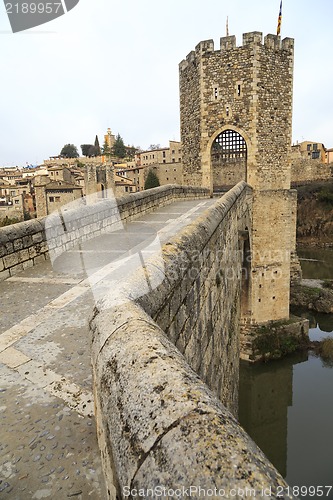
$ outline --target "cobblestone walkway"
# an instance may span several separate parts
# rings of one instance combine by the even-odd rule
[[[93,293],[79,263],[83,253],[90,255],[96,260],[91,265],[103,267],[119,254],[120,236],[116,242],[114,236],[102,237],[95,247],[70,251],[58,270],[48,261],[0,283],[1,303],[0,334],[0,497],[15,500],[43,499],[62,500],[70,498],[104,500],[106,495],[96,435],[92,389],[92,379],[90,353],[90,337],[88,322],[94,303]],[[163,242],[207,208],[215,200],[197,200],[174,203],[127,225],[125,229],[127,237],[133,247],[143,243],[144,228],[149,226],[149,239],[153,229]]]

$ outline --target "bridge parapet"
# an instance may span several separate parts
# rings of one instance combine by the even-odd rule
[[[210,192],[205,188],[172,185],[168,185],[137,193],[130,194],[119,198],[101,200],[93,205],[81,206],[70,211],[64,210],[55,212],[52,221],[52,227],[48,227],[48,234],[45,234],[49,219],[46,217],[23,222],[0,229],[0,281],[16,274],[43,261],[49,257],[49,249],[55,255],[71,248],[84,241],[100,234],[103,230],[108,229],[114,224],[131,220],[160,206],[166,205],[177,199],[184,198],[188,199],[208,197]],[[114,213],[116,217],[109,217]]]
[[[96,308],[92,322],[94,387],[99,440],[110,499],[123,498],[131,494],[131,490],[145,491],[145,496],[157,497],[161,488],[186,491],[192,486],[192,496],[199,498],[199,488],[209,496],[230,496],[231,489],[236,492],[233,498],[244,498],[244,491],[251,489],[253,496],[259,496],[266,489],[275,497],[277,487],[286,487],[282,478],[237,422],[230,409],[236,412],[238,379],[241,273],[243,253],[241,236],[249,225],[251,206],[251,190],[243,181],[221,198],[194,222],[165,244],[161,255],[152,257],[140,274],[131,277],[123,289],[121,305],[112,306],[107,297]],[[148,275],[150,282],[159,281],[158,287],[137,299],[136,289],[144,289]]]

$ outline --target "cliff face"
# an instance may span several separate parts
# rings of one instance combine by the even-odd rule
[[[303,186],[297,188],[298,196],[297,225],[297,243],[316,246],[329,246],[333,247],[333,180],[322,183],[313,183]]]

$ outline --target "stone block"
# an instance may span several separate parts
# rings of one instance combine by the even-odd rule
[[[33,245],[33,242],[32,235],[28,235],[23,237],[23,247],[26,248],[27,248]]]
[[[29,256],[29,258],[33,258],[37,256],[37,251],[35,247],[36,246],[30,246],[32,247],[28,248]]]
[[[12,254],[14,251],[14,249],[13,242],[9,241],[5,244],[6,252],[7,256],[8,254]]]
[[[18,251],[17,253],[13,253],[8,255],[3,258],[5,267],[7,269],[12,267],[18,264],[19,262],[19,256]]]
[[[38,265],[36,264],[41,263],[45,262],[46,258],[46,254],[42,254],[44,255],[39,255],[33,258],[33,261],[34,265]]]
[[[24,270],[28,268],[34,267],[33,266],[34,264],[33,259],[29,259],[31,260],[27,260],[23,262],[23,266]]]
[[[24,267],[22,263],[20,263],[10,268],[10,275],[12,276],[16,275],[24,270]]]
[[[39,243],[43,241],[43,233],[41,232],[37,232],[39,233],[36,233],[32,235],[32,239],[33,243]]]
[[[20,263],[26,261],[30,259],[29,250],[30,249],[23,249],[25,250],[20,250],[18,253],[18,258]]]
[[[23,247],[23,239],[21,238],[17,238],[19,239],[15,239],[13,242],[14,251],[17,251],[22,249]]]
[[[10,274],[9,269],[6,269],[0,272],[0,281],[2,281],[8,278],[9,276],[10,278]]]

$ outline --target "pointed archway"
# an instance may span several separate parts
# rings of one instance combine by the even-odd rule
[[[248,154],[246,141],[244,138],[237,130],[227,129],[219,133],[212,143],[211,152],[211,163],[213,186],[213,191],[223,191],[229,189],[242,180],[247,180],[247,160]]]

